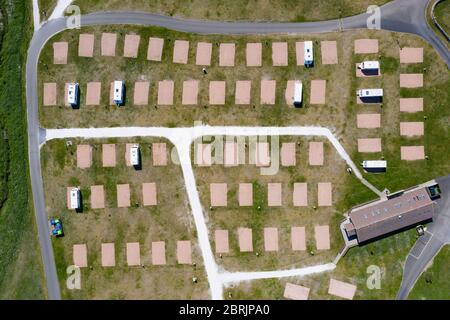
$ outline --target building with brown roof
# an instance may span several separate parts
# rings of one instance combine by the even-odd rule
[[[431,197],[428,189],[436,186],[420,186],[416,188],[398,192],[387,197],[387,198],[374,201],[358,207],[353,208],[349,213],[349,222],[343,226],[348,238],[357,238],[358,243],[362,243],[370,241],[413,226],[426,221],[432,220],[435,210],[436,204]]]

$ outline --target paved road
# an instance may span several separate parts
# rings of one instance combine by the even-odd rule
[[[53,35],[66,29],[66,22],[64,17],[46,22],[34,35],[29,48],[26,70],[27,110],[29,155],[30,171],[35,209],[40,245],[47,285],[49,299],[60,299],[60,294],[52,247],[50,240],[44,201],[39,152],[39,143],[44,140],[39,136],[40,132],[38,118],[37,69],[38,57],[43,46]],[[309,33],[330,32],[345,29],[353,29],[366,28],[367,13],[338,20],[308,23],[263,23],[241,22],[220,22],[180,19],[147,13],[131,12],[101,12],[86,15],[81,18],[81,24],[85,26],[92,25],[133,24],[149,26],[151,25],[164,27],[175,30],[187,32],[210,34],[240,34],[297,33]],[[381,28],[394,31],[414,33],[423,37],[433,46],[450,68],[450,54],[440,40],[426,24],[424,13],[428,0],[396,0],[381,7]]]
[[[437,200],[438,209],[432,223],[429,224],[425,235],[419,238],[411,250],[408,256],[405,264],[402,282],[396,298],[402,300],[407,298],[410,291],[428,264],[436,255],[445,244],[450,244],[450,175],[447,176],[436,180],[439,184],[441,188],[442,194],[441,198]]]

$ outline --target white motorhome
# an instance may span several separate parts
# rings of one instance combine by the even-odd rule
[[[131,146],[130,151],[130,162],[132,166],[139,166],[140,162],[139,155],[139,145],[135,144],[136,145]]]
[[[68,85],[67,92],[67,103],[71,105],[72,106],[77,106],[78,104],[78,96],[79,84],[77,83],[72,83]]]
[[[372,71],[379,70],[380,66],[380,65],[378,61],[364,61],[358,65],[358,68],[364,71]]]
[[[123,104],[124,88],[124,81],[114,81],[114,104],[115,102],[117,106],[119,106]]]
[[[313,42],[311,41],[305,41],[304,44],[304,64],[306,67],[313,66],[314,62],[313,47]]]
[[[368,161],[363,161],[362,165],[365,171],[370,172],[385,172],[387,167],[387,161],[383,160],[366,160]]]
[[[72,188],[70,191],[70,208],[76,210],[80,208],[80,190],[77,188]]]
[[[383,89],[361,89],[357,90],[357,96],[359,96],[361,98],[378,98],[383,97]]]
[[[294,99],[293,103],[295,107],[298,107],[302,105],[302,82],[298,81],[295,81],[294,88]]]

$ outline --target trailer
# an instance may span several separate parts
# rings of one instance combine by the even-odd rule
[[[68,85],[67,92],[67,103],[73,107],[77,106],[78,104],[79,88],[79,84],[77,83],[72,83]]]
[[[80,196],[80,192],[79,188],[72,188],[70,191],[70,209],[75,210],[81,209],[80,208],[80,203],[81,205]]]
[[[314,64],[313,44],[313,42],[311,41],[305,41],[304,44],[304,65],[307,67],[312,67]]]
[[[385,172],[387,168],[387,161],[383,160],[366,160],[368,161],[363,161],[362,165],[365,171],[368,172]]]
[[[140,164],[139,149],[139,145],[135,144],[136,145],[131,146],[130,151],[130,162],[132,166],[139,166]]]
[[[302,104],[302,82],[298,81],[295,81],[294,88],[294,99],[293,103],[295,107],[300,107]]]
[[[362,70],[363,71],[375,71],[380,69],[380,65],[378,61],[364,61],[358,65],[358,68]]]
[[[378,88],[376,89],[361,89],[357,90],[356,94],[361,98],[379,98],[383,97],[383,89],[378,89]]]
[[[118,106],[119,106],[123,105],[124,101],[124,90],[125,88],[124,81],[114,81],[114,103]]]

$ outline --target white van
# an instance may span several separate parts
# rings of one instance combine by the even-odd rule
[[[70,191],[70,208],[74,210],[78,210],[80,207],[80,190],[77,188],[72,188]]]
[[[117,106],[119,106],[123,104],[124,86],[124,81],[114,81],[114,104],[115,102]]]
[[[357,90],[357,96],[359,96],[361,98],[374,98],[383,97],[383,89],[361,89]]]
[[[68,85],[67,94],[67,103],[71,105],[72,106],[77,106],[78,104],[78,96],[79,84],[77,83],[72,83]]]
[[[295,107],[300,107],[302,104],[302,82],[298,81],[295,81],[294,88],[294,99],[293,103]]]
[[[366,70],[368,71],[372,71],[379,70],[380,66],[379,62],[377,61],[364,61],[358,65],[358,68],[364,71]]]
[[[304,44],[304,64],[306,67],[313,66],[314,62],[313,47],[313,42],[311,41],[305,41]]]
[[[363,161],[362,165],[365,171],[370,172],[385,172],[387,167],[387,161],[383,160],[366,160],[368,161]]]
[[[136,145],[131,146],[130,151],[130,162],[132,166],[139,166],[140,162],[139,155],[139,145],[136,144]]]

